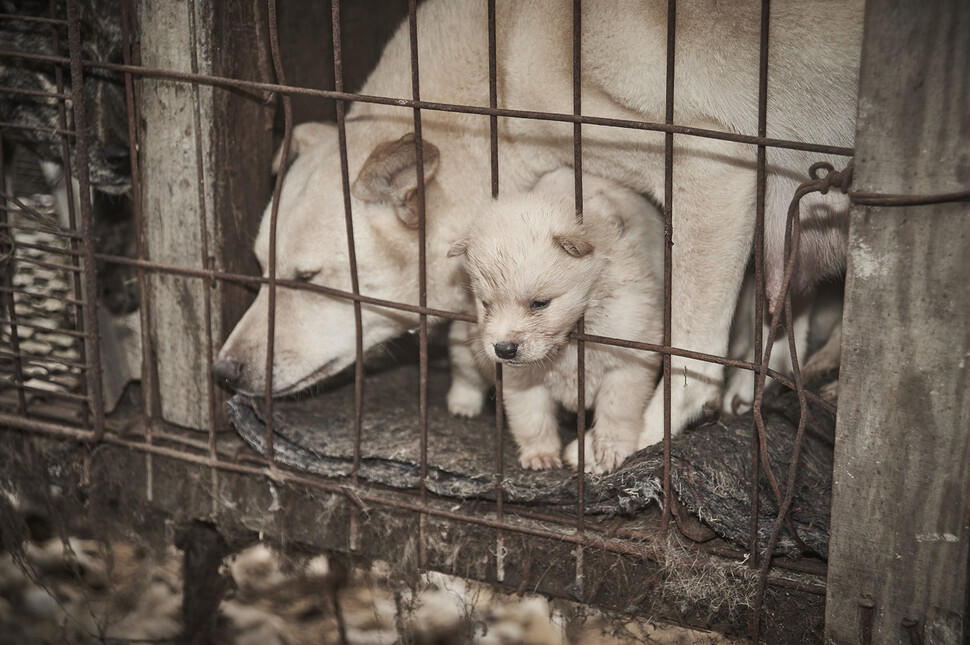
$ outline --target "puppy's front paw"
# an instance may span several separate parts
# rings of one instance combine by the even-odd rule
[[[597,474],[608,474],[620,466],[630,454],[634,452],[634,443],[630,441],[624,441],[614,437],[606,437],[594,432],[593,437],[593,454],[595,463],[598,469]]]
[[[598,464],[593,446],[593,438],[592,433],[585,434],[584,468],[586,473],[601,475],[606,473]],[[563,461],[573,469],[578,470],[578,439],[569,443],[563,451]]]
[[[553,468],[558,468],[562,466],[562,461],[560,457],[558,449],[553,451],[538,449],[530,449],[521,451],[520,458],[520,463],[523,468],[534,470],[543,470]]]
[[[485,397],[485,393],[481,390],[469,384],[459,381],[454,381],[449,390],[447,397],[447,403],[448,409],[451,414],[456,416],[472,418],[480,415],[483,408]]]

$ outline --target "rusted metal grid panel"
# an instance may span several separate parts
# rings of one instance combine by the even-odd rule
[[[33,415],[94,428],[98,436],[104,431],[104,420],[100,362],[97,350],[98,324],[95,306],[94,253],[90,199],[73,200],[74,184],[64,181],[66,213],[55,223],[46,207],[38,208],[6,192],[15,183],[7,182],[0,196],[0,234],[4,242],[0,260],[3,276],[0,292],[4,299],[4,347],[0,352],[4,364],[5,408],[12,402],[20,416]],[[7,30],[2,57],[9,62],[2,90],[8,107],[22,101],[44,108],[35,118],[0,123],[0,139],[5,139],[6,152],[22,141],[36,141],[60,152],[60,161],[69,176],[72,172],[71,140],[77,153],[73,169],[81,196],[89,187],[87,133],[84,128],[68,128],[68,101],[84,103],[80,80],[80,42],[77,7],[67,7],[66,15],[59,15],[52,2],[47,16],[3,15],[0,26]],[[85,107],[82,103],[70,114],[74,123],[85,123]],[[31,56],[42,59],[41,72],[22,65]],[[53,91],[30,89],[42,75]],[[55,52],[70,51],[70,59],[43,55],[44,51]],[[8,181],[19,169],[0,168]],[[30,276],[15,276],[18,265]],[[41,289],[32,289],[35,273]]]
[[[422,102],[419,97],[418,67],[416,59],[412,61],[413,95],[410,99],[399,97],[368,97],[345,93],[341,85],[337,85],[334,92],[286,87],[279,64],[279,51],[274,43],[274,62],[277,66],[277,83],[244,81],[201,74],[195,70],[188,72],[174,72],[168,69],[155,69],[128,65],[112,66],[117,70],[143,78],[164,79],[191,83],[193,87],[197,85],[273,92],[281,96],[302,95],[337,99],[339,107],[348,99],[407,106],[414,109],[416,130],[420,130],[420,110],[442,110],[487,115],[493,119],[500,116],[571,122],[576,129],[576,155],[581,164],[581,141],[579,134],[582,124],[605,125],[665,132],[670,142],[674,134],[700,136],[755,145],[762,149],[769,146],[774,146],[829,153],[846,154],[852,152],[843,148],[784,141],[766,138],[763,126],[759,128],[758,136],[743,135],[679,126],[673,122],[672,114],[673,96],[673,83],[668,83],[668,116],[665,123],[648,123],[626,120],[586,117],[581,114],[578,92],[579,84],[575,83],[577,95],[574,114],[558,114],[497,109],[494,105],[487,108]],[[418,306],[376,300],[360,294],[357,285],[349,293],[321,287],[309,287],[301,283],[278,280],[275,275],[275,263],[271,258],[268,278],[252,278],[203,266],[198,268],[173,266],[165,262],[139,260],[129,262],[146,272],[169,275],[190,277],[204,282],[219,281],[247,282],[251,284],[268,284],[271,295],[279,287],[308,289],[353,300],[358,312],[361,303],[373,304],[420,314],[422,322],[421,359],[426,366],[427,357],[426,316],[432,316],[463,320],[473,320],[468,316],[429,309],[423,296]],[[669,296],[670,266],[668,261],[665,282],[668,296],[665,300],[666,335],[664,345],[655,345],[644,343],[632,343],[586,335],[580,330],[575,337],[582,342],[597,342],[662,352],[668,365],[667,383],[669,388],[669,357],[674,355],[760,370],[762,385],[766,372],[759,360],[752,364],[741,361],[733,361],[718,357],[671,347],[669,334],[670,300]],[[559,538],[609,549],[611,545],[587,538],[580,505],[578,531],[574,538]],[[422,483],[419,504],[404,504],[402,508],[421,512],[423,517],[428,514],[437,515],[442,513],[428,510],[428,500]],[[345,163],[343,177],[347,211],[348,239],[353,240],[348,180]],[[267,443],[271,470],[275,467],[272,461],[272,413],[267,415]],[[527,532],[521,527],[506,523],[500,518],[493,527],[502,531]],[[266,407],[272,411],[273,402],[271,394],[272,370],[267,369]],[[271,44],[278,39],[275,33],[275,8],[271,3],[269,26]],[[292,126],[292,120],[287,117],[283,150],[285,160]],[[274,197],[273,219],[275,221],[279,190],[284,174],[280,173]],[[200,174],[204,165],[197,147],[194,164]],[[361,354],[360,345],[361,331],[358,313],[357,320],[358,360]],[[577,174],[577,204],[581,203],[581,180]],[[206,379],[209,392],[207,406],[212,407],[211,379]],[[221,460],[216,459],[207,464],[211,467],[227,467]],[[668,77],[673,78],[673,58],[668,60]],[[427,443],[426,424],[422,423],[422,445]],[[767,39],[762,38],[762,61],[766,60],[765,50]],[[426,391],[421,387],[422,409],[426,406]],[[472,517],[459,513],[455,519],[474,521]],[[273,334],[272,329],[269,333],[268,347],[273,348]],[[577,59],[574,70],[578,80],[580,67]],[[359,372],[355,380],[359,388],[363,377]],[[421,145],[419,135],[416,149],[420,158]],[[359,414],[363,414],[360,403],[361,397],[357,394]],[[422,470],[427,469],[426,455],[422,460]],[[413,30],[414,20],[414,5],[410,12]],[[272,353],[267,358],[267,366],[272,366]],[[180,459],[180,453],[176,452],[167,456]],[[426,280],[422,273],[422,288],[426,290]],[[667,167],[669,172],[672,165],[668,154]],[[665,474],[665,481],[669,478],[669,462]],[[664,528],[669,517],[665,508]],[[489,52],[494,57],[494,40]],[[359,459],[359,453],[355,450],[355,465]],[[206,330],[212,329],[208,321],[204,324]],[[334,20],[334,30],[338,29],[339,21]],[[500,424],[496,431],[500,437],[502,432]],[[201,229],[204,238],[206,228],[204,223]],[[335,56],[335,65],[339,65],[339,56]],[[271,244],[271,254],[275,252],[275,244]],[[795,388],[799,386],[796,371]],[[669,217],[670,207],[668,202],[666,209]],[[195,121],[197,130],[199,120],[197,115]],[[422,209],[418,220],[423,221]],[[611,547],[622,552],[621,547]],[[770,560],[769,556],[765,559],[766,565]],[[671,52],[673,42],[671,29]],[[493,190],[498,191],[497,182]],[[307,483],[298,478],[299,483]],[[339,10],[334,4],[335,13]],[[257,473],[263,472],[256,470],[250,472]],[[577,573],[582,569],[579,564]],[[760,112],[764,112],[763,103]],[[338,111],[338,123],[341,118]],[[206,356],[211,358],[211,351]],[[199,201],[205,203],[201,196]],[[271,223],[271,231],[275,228]],[[493,176],[497,176],[493,169]]]

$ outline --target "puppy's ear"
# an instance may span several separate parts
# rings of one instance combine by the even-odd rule
[[[418,205],[417,200],[418,176],[416,139],[414,133],[409,133],[395,141],[389,141],[376,146],[362,167],[353,185],[353,194],[362,201],[387,204],[393,207],[404,225],[409,228],[416,228],[418,224]],[[437,169],[439,160],[439,152],[437,147],[427,141],[422,141],[422,152],[425,184],[432,179]]]
[[[452,245],[447,254],[447,257],[451,258],[460,256],[465,254],[468,250],[469,238],[466,237],[459,240]]]
[[[336,127],[331,123],[309,122],[296,125],[292,130],[290,147],[287,162],[291,163],[301,152],[324,139],[332,133],[336,131]],[[272,171],[274,175],[278,174],[281,168],[283,149],[281,145],[274,156],[272,163]]]
[[[577,225],[565,233],[559,234],[554,236],[554,242],[570,255],[577,258],[583,257],[593,252],[594,248],[586,227]]]
[[[595,193],[589,200],[588,203],[584,208],[585,212],[596,215],[602,228],[603,232],[613,238],[619,238],[625,233],[626,225],[620,213],[622,208],[618,203],[603,191]]]

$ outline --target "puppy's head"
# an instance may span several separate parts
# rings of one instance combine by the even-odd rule
[[[595,238],[589,226],[577,223],[571,202],[567,199],[537,192],[500,198],[477,219],[468,237],[456,243],[449,252],[450,257],[463,257],[477,309],[483,353],[491,359],[513,365],[537,363],[553,356],[567,343],[569,334],[580,317],[584,314],[602,273],[602,259],[595,249]]]

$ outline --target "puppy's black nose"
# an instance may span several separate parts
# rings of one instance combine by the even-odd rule
[[[114,143],[107,143],[102,150],[103,157],[108,167],[113,171],[119,174],[129,174],[131,170],[130,161],[129,148],[126,144]]]
[[[231,359],[219,359],[214,362],[212,367],[213,375],[221,385],[233,390],[237,390],[242,380],[244,368],[244,364]]]
[[[507,342],[493,344],[494,350],[497,357],[504,359],[512,359],[516,356],[518,347],[517,343]]]

